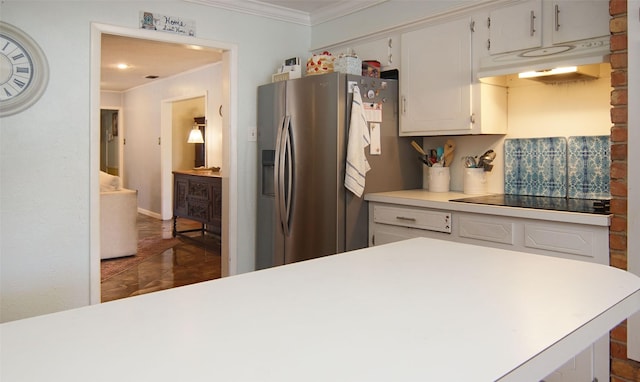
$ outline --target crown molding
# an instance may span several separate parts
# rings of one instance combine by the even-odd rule
[[[390,0],[369,0],[367,1],[342,1],[336,5],[334,4],[330,6],[322,8],[310,14],[311,26],[330,21],[341,17],[350,14],[366,9]]]
[[[265,3],[257,0],[185,0],[183,1],[239,12],[307,26],[311,26],[332,20],[370,7],[389,0],[354,1],[345,1],[322,8],[312,14],[272,4]]]

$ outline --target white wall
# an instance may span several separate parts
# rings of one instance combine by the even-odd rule
[[[238,272],[253,270],[254,259],[256,146],[247,140],[249,126],[256,126],[256,86],[270,81],[270,75],[284,58],[297,55],[304,57],[310,44],[309,28],[175,0],[126,2],[120,1],[40,1],[6,0],[0,3],[1,20],[17,26],[37,41],[47,56],[50,72],[48,87],[39,101],[26,111],[3,119],[0,131],[0,321],[8,321],[82,306],[90,304],[90,202],[89,183],[92,161],[98,164],[99,152],[90,147],[90,47],[91,23],[95,22],[137,29],[139,12],[146,11],[192,19],[196,24],[198,38],[233,43],[238,47],[238,98],[231,101],[237,103],[237,142],[232,142],[237,148],[237,157],[233,158],[240,170],[237,178],[238,202]]]
[[[575,82],[566,84],[548,85],[529,80],[520,80],[519,86],[510,86],[508,94],[508,133],[511,138],[548,137],[590,135],[609,135],[611,127],[610,110],[610,94],[612,89],[610,83],[610,67],[602,64],[603,68],[601,75],[597,80]]]
[[[101,97],[100,102],[101,108],[106,109],[120,107],[122,104],[122,92],[110,91],[101,91]]]

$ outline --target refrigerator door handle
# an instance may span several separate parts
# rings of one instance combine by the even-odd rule
[[[292,153],[291,130],[290,117],[287,117],[285,122],[284,129],[285,138],[283,139],[283,143],[285,158],[282,165],[283,169],[283,176],[286,170],[286,178],[282,177],[287,181],[286,188],[286,192],[283,196],[283,204],[284,220],[283,218],[284,234],[289,237],[290,232],[290,214],[292,195],[292,186],[293,180],[292,176],[294,163],[294,159]]]
[[[276,143],[276,147],[274,181],[276,192],[275,198],[276,200],[276,209],[278,210],[279,218],[279,222],[285,235],[288,235],[288,212],[286,207],[285,180],[286,156],[285,150],[287,146],[288,127],[290,122],[290,116],[283,116],[277,132]]]
[[[274,178],[275,204],[275,208],[278,214],[278,222],[282,227],[282,217],[280,216],[280,212],[282,189],[280,182],[280,172],[281,152],[282,132],[286,117],[282,116],[276,132],[276,144],[275,148],[274,169]]]

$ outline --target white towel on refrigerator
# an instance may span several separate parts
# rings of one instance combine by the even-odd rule
[[[365,178],[366,174],[371,168],[365,156],[365,149],[370,143],[370,135],[359,88],[355,85],[353,88],[353,98],[347,146],[346,170],[345,179],[345,187],[358,197],[362,196],[365,186]]]

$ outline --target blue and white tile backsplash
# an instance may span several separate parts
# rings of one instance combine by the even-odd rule
[[[505,194],[562,197],[567,196],[567,140],[563,137],[553,137],[551,138],[507,139],[504,144],[505,160]]]
[[[565,138],[561,137],[521,139],[507,139],[504,144],[505,160],[505,194],[562,197],[590,199],[608,198],[610,194],[610,178],[609,174],[610,160],[610,141],[609,136],[582,136]]]
[[[568,198],[595,199],[610,197],[610,136],[579,136],[579,137],[568,137]]]

